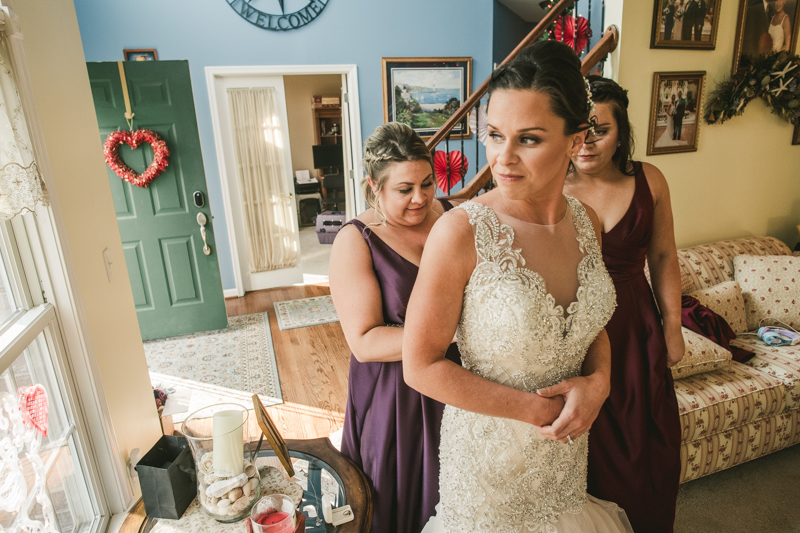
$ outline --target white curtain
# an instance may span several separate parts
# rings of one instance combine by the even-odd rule
[[[0,11],[0,219],[7,220],[26,210],[32,211],[37,202],[48,205],[48,195],[37,165],[35,161],[31,140],[21,103],[9,49],[9,37],[16,31],[7,11]],[[15,38],[20,39],[18,33]]]
[[[271,87],[256,88],[236,88],[228,89],[229,104],[241,197],[244,213],[249,270],[253,273],[293,267],[297,262],[296,236],[292,210],[293,200],[287,182],[287,171],[285,163],[285,149],[279,121],[276,91]]]

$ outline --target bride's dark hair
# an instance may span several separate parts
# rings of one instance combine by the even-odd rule
[[[599,76],[591,75],[587,77],[593,94],[593,101],[597,104],[602,103],[610,105],[615,120],[617,124],[619,145],[611,158],[622,173],[628,175],[634,175],[632,160],[634,149],[634,137],[627,110],[629,103],[626,90],[612,80]]]
[[[524,49],[510,62],[498,68],[493,72],[488,86],[489,102],[493,92],[499,90],[533,90],[550,96],[551,111],[565,121],[565,135],[573,134],[587,129],[593,121],[585,80],[581,73],[581,62],[571,47],[558,41],[539,41]]]

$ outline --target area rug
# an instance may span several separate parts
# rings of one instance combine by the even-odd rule
[[[282,402],[282,397],[267,312],[228,318],[229,328],[143,342],[152,384],[156,386],[193,391],[188,412],[216,403],[234,401],[248,405],[252,404],[252,394],[258,394],[265,405],[274,405]]]
[[[335,322],[339,321],[332,299],[330,295],[308,298],[277,302],[273,303],[278,320],[279,328],[284,330],[329,323]]]

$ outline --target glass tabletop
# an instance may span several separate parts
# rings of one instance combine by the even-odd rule
[[[300,509],[306,517],[306,533],[337,533],[341,526],[333,526],[324,522],[321,505],[322,496],[327,494],[332,497],[332,504],[334,508],[347,505],[347,497],[342,480],[332,467],[317,457],[302,452],[289,450],[289,454],[292,459],[295,475],[293,479],[303,488],[304,494]],[[276,466],[271,459],[277,462],[276,454],[270,449],[259,451],[256,463],[259,467],[264,459],[272,466]],[[285,472],[284,468],[280,467],[280,471]]]
[[[347,496],[343,481],[339,475],[329,464],[314,456],[303,452],[289,450],[296,476],[288,480],[300,485],[303,490],[303,500],[299,507],[306,518],[305,533],[338,533],[342,526],[335,526],[325,523],[321,509],[322,495],[331,494],[333,507],[339,507],[347,504]],[[147,518],[140,530],[141,533],[246,533],[245,522],[225,523],[218,522],[204,513],[195,499],[179,520],[171,520]],[[275,467],[286,476],[285,470],[271,449],[260,450],[255,462],[260,471],[267,467]]]

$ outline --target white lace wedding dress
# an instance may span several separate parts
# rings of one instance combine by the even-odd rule
[[[674,115],[672,115],[672,110],[675,109],[675,104],[669,104],[666,115],[666,126],[665,130],[659,139],[655,142],[655,147],[662,147],[684,145],[689,143],[686,141],[673,139],[674,127]]]
[[[605,268],[591,221],[579,201],[569,197],[566,219],[555,226],[526,227],[526,222],[500,215],[512,225],[502,223],[491,208],[472,201],[462,205],[474,229],[478,263],[466,287],[457,339],[464,367],[485,378],[520,390],[533,391],[579,375],[587,349],[612,315],[616,303],[612,282]],[[445,409],[441,431],[440,458],[440,505],[422,533],[610,533],[633,532],[623,511],[616,505],[586,495],[587,453],[588,434],[579,437],[571,445],[554,442],[542,436],[532,425],[506,418],[498,418],[466,411],[447,405]],[[524,265],[537,264],[551,274],[548,280],[566,277],[575,297],[565,312],[545,286],[545,277]],[[534,235],[541,233],[541,244],[522,237],[527,252],[523,253],[514,235]],[[565,261],[577,266],[569,272],[555,256],[573,254]]]

